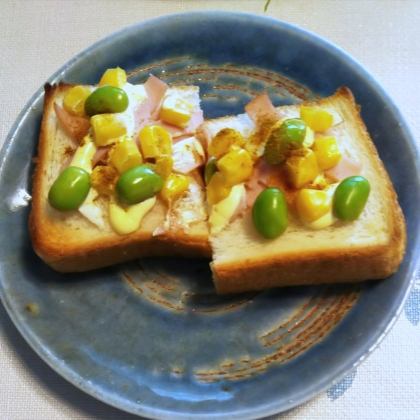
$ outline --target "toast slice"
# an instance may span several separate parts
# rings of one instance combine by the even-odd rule
[[[35,252],[54,269],[61,272],[81,272],[132,260],[139,257],[156,256],[210,257],[211,253],[208,238],[207,214],[205,208],[204,184],[198,170],[192,170],[188,175],[190,182],[189,189],[171,209],[158,197],[154,206],[144,217],[139,228],[134,232],[127,235],[117,234],[110,224],[109,215],[110,198],[106,195],[92,196],[90,204],[101,213],[99,226],[77,210],[62,212],[55,209],[48,203],[48,194],[51,186],[70,157],[74,155],[78,145],[58,121],[55,106],[61,107],[64,96],[74,85],[62,84],[45,86],[45,99],[36,166],[33,178],[32,205],[29,221],[30,234]],[[171,222],[174,218],[174,214],[182,214],[183,206],[194,209],[195,213],[188,223],[181,226]],[[184,96],[194,98],[196,107],[199,107],[198,88],[194,86],[169,88]]]
[[[336,221],[330,226],[316,230],[303,223],[293,210],[289,212],[288,226],[285,232],[274,239],[267,239],[258,233],[254,226],[250,207],[221,230],[213,229],[210,238],[213,254],[211,267],[217,292],[223,294],[266,289],[274,287],[327,283],[352,282],[373,279],[383,279],[394,273],[401,262],[405,251],[406,239],[405,221],[390,179],[360,116],[358,107],[349,89],[341,88],[332,96],[313,103],[305,103],[277,108],[283,117],[299,117],[299,108],[303,105],[319,107],[332,114],[336,123],[329,131],[336,135],[340,149],[360,164],[360,172],[370,183],[371,191],[365,207],[359,218],[353,221]],[[238,116],[227,117],[205,122],[203,127],[210,142],[218,131],[227,127],[234,128],[243,134],[249,149],[255,148],[258,128],[246,113]],[[274,186],[284,190],[284,184],[272,176],[265,186]],[[256,147],[265,147],[260,144]]]

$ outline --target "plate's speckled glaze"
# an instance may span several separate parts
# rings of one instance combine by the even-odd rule
[[[122,410],[157,419],[255,419],[290,409],[326,389],[364,359],[383,336],[401,309],[418,267],[419,220],[417,205],[420,200],[418,152],[402,117],[391,100],[370,74],[340,49],[307,32],[276,20],[238,13],[205,11],[162,17],[127,28],[102,40],[77,56],[50,78],[49,82],[96,83],[105,68],[120,66],[129,72],[131,82],[141,83],[151,72],[172,84],[189,83],[200,85],[205,116],[209,118],[239,113],[256,92],[267,90],[276,105],[332,94],[341,84],[350,87],[362,109],[362,115],[396,188],[408,225],[407,255],[397,273],[384,281],[350,285],[290,288],[224,297],[214,295],[208,261],[151,258],[83,274],[58,274],[42,263],[32,251],[27,228],[29,207],[22,206],[31,187],[32,159],[35,155],[42,110],[42,88],[37,92],[22,112],[6,141],[0,157],[0,190],[1,298],[9,314],[27,341],[50,366],[84,391]]]

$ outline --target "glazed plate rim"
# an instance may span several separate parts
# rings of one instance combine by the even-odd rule
[[[217,418],[229,418],[254,419],[271,415],[290,409],[310,399],[339,381],[358,366],[379,344],[392,327],[401,313],[415,280],[415,276],[419,269],[419,247],[414,247],[407,269],[407,275],[404,280],[404,290],[393,304],[393,312],[388,314],[386,324],[374,339],[370,340],[366,351],[357,355],[344,369],[337,369],[340,373],[329,379],[327,387],[324,383],[323,389],[313,389],[304,396],[293,401],[287,406],[278,407],[275,400],[265,406],[257,407],[253,410],[242,411],[238,406],[234,412],[224,413],[209,413],[199,415],[195,413],[176,413],[177,417],[173,413],[161,410],[157,407],[140,406],[135,409],[128,401],[125,405],[119,398],[112,399],[99,388],[86,382],[80,375],[75,374],[71,368],[53,356],[49,349],[42,346],[42,337],[39,337],[24,324],[20,315],[16,313],[11,304],[14,298],[7,294],[3,276],[3,262],[1,262],[0,269],[2,273],[0,283],[1,299],[13,322],[29,344],[48,365],[74,385],[96,398],[119,409],[135,414],[158,419],[181,418],[200,418],[204,419]],[[338,47],[316,35],[294,25],[271,18],[238,12],[205,11],[180,13],[159,17],[138,23],[118,31],[103,38],[80,53],[66,63],[46,81],[52,84],[64,79],[67,72],[80,61],[100,48],[115,46],[128,35],[141,31],[147,26],[164,24],[185,19],[190,24],[196,20],[197,24],[205,18],[209,22],[214,23],[219,19],[232,22],[236,19],[245,19],[248,23],[265,26],[269,28],[275,27],[291,36],[295,34],[302,39],[307,38],[329,52],[335,54],[351,68],[356,69],[381,98],[388,104],[390,112],[401,120],[401,129],[405,136],[407,143],[407,147],[411,149],[413,156],[419,156],[418,147],[404,119],[392,100],[371,74],[359,63]],[[13,146],[33,107],[39,107],[43,98],[43,87],[40,87],[28,102],[19,115],[10,132],[0,153],[0,173],[3,173],[4,166],[8,159]],[[420,171],[417,163],[416,174],[418,179]],[[414,241],[418,244],[420,238],[416,237]]]

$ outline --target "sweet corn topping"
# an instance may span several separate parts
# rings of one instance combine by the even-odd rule
[[[154,158],[161,155],[167,155],[171,153],[172,145],[172,139],[170,133],[166,129],[161,126],[157,125],[150,125],[142,128],[139,133],[138,136],[142,153],[144,158]]]
[[[183,99],[175,96],[168,96],[164,98],[160,112],[160,119],[165,122],[183,128],[187,127],[191,117],[193,109],[192,105]]]
[[[168,178],[166,178],[165,182],[162,189],[159,194],[164,201],[169,204],[177,200],[184,192],[188,190],[190,182],[188,177],[184,175],[178,174],[170,174]]]
[[[115,186],[119,176],[119,171],[115,168],[111,166],[103,166],[101,165],[94,168],[91,174],[91,185],[97,190],[99,194],[112,195],[116,195]]]
[[[73,115],[80,117],[84,117],[85,115],[84,106],[86,99],[91,93],[91,88],[84,86],[75,86],[68,91],[65,95],[63,99],[63,108],[68,112]]]
[[[159,175],[164,178],[168,178],[172,172],[174,161],[173,162],[173,157],[170,155],[161,155],[155,158],[155,160],[156,169],[155,172]]]
[[[134,142],[131,137],[127,136],[123,136],[120,141],[116,142],[112,148],[110,152],[109,158],[109,162],[121,173],[132,167],[144,163],[140,152],[137,146]]]
[[[287,175],[288,179],[293,187],[299,189],[311,182],[315,180],[319,174],[319,170],[315,154],[312,150],[308,150],[306,154],[302,156],[292,156],[288,158],[285,164],[285,168]]]
[[[230,151],[217,161],[217,166],[225,181],[226,185],[233,186],[246,181],[251,176],[253,169],[253,163],[249,153],[245,150],[237,146],[232,146]]]
[[[320,137],[315,140],[313,147],[313,150],[315,154],[319,168],[323,170],[329,169],[338,164],[342,156],[342,154],[339,148],[335,137]]]
[[[209,155],[219,159],[230,151],[231,146],[237,146],[242,147],[246,144],[242,135],[242,134],[235,130],[230,128],[226,128],[219,131],[212,140],[209,146],[208,151]]]
[[[302,106],[300,109],[300,117],[310,128],[316,132],[321,132],[326,130],[332,126],[333,122],[333,115],[322,109],[314,107]]]
[[[122,69],[118,67],[116,68],[106,70],[101,79],[99,83],[99,86],[109,85],[121,88],[122,87],[127,83],[127,79],[126,72]]]
[[[116,139],[127,134],[127,128],[124,122],[118,115],[114,114],[99,114],[95,115],[91,118],[91,122],[93,129],[97,146],[105,146],[114,143]]]
[[[218,203],[222,200],[229,196],[231,191],[232,187],[228,185],[220,172],[215,172],[207,186],[207,197],[209,205],[214,205]]]
[[[329,212],[332,206],[332,195],[325,191],[309,189],[305,189],[300,190],[297,196],[296,201],[296,207],[300,217],[303,221],[312,222],[318,219],[323,216]]]

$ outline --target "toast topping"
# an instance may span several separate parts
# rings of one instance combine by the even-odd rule
[[[156,196],[152,197],[134,205],[126,206],[118,201],[115,196],[110,196],[109,213],[109,218],[111,226],[115,232],[121,235],[126,235],[134,232],[139,228],[144,217],[153,207],[156,201]]]
[[[284,214],[284,208],[288,208],[289,213],[297,215],[303,224],[314,229],[323,229],[334,223],[337,219],[347,220],[355,214],[359,216],[364,207],[369,194],[366,184],[367,180],[352,183],[346,178],[360,174],[361,167],[357,162],[347,156],[346,151],[340,149],[340,129],[333,126],[344,122],[339,114],[314,106],[301,106],[298,116],[273,111],[274,107],[267,104],[268,95],[263,93],[244,108],[256,127],[254,132],[244,140],[241,134],[236,132],[241,141],[235,139],[233,128],[223,128],[210,139],[209,152],[210,157],[207,163],[205,173],[207,188],[207,197],[210,208],[210,224],[212,234],[219,232],[232,218],[225,218],[222,226],[216,207],[220,202],[225,206],[230,205],[229,214],[238,214],[234,206],[239,207],[239,202],[233,199],[233,187],[245,182],[246,206],[253,209],[254,226],[264,237],[273,238],[283,233],[287,225],[287,218]],[[235,167],[226,165],[238,148],[249,155],[249,161]],[[339,192],[344,190],[349,196],[354,193],[356,203],[347,204],[348,198]],[[255,144],[261,144],[262,148],[255,148]],[[341,208],[344,208],[345,216],[341,215]],[[277,205],[280,201],[288,206]],[[283,200],[276,199],[284,194]],[[235,147],[235,140],[240,146]]]
[[[187,176],[180,174],[170,174],[166,179],[162,188],[159,194],[163,201],[170,205],[170,204],[178,199],[184,192],[188,190],[190,184],[190,180]]]
[[[281,120],[275,123],[270,131],[268,138],[265,145],[264,154],[264,158],[268,164],[273,165],[279,164],[285,161],[294,151],[298,150],[302,147],[306,134],[307,127],[305,123],[302,119],[294,118],[290,118]]]
[[[107,85],[116,87],[121,88],[127,83],[127,79],[126,72],[122,69],[118,67],[117,68],[107,69],[104,73],[100,80],[99,85],[100,86],[102,86]]]
[[[199,108],[198,88],[194,87],[171,88],[152,74],[143,86],[128,84],[125,71],[120,68],[106,70],[97,87],[87,86],[75,86],[68,90],[63,99],[63,108],[55,103],[56,115],[66,132],[79,143],[67,171],[60,175],[51,194],[50,204],[59,211],[77,210],[101,229],[105,225],[102,216],[104,205],[103,196],[109,203],[109,222],[112,229],[119,234],[128,234],[138,229],[145,214],[154,207],[159,192],[163,189],[159,197],[169,207],[168,212],[188,194],[196,200],[202,200],[193,190],[190,173],[204,164],[205,153],[201,145],[192,135],[202,120],[202,112]],[[76,169],[87,174],[87,181],[82,196],[80,186],[72,190],[67,184],[81,185],[73,181]],[[203,215],[196,212],[194,217],[182,218],[186,224],[203,219]],[[173,140],[181,136],[185,137],[179,142]]]
[[[169,95],[164,98],[160,112],[160,119],[165,122],[176,126],[184,128],[188,127],[192,114],[193,108],[188,102],[181,98],[179,98],[175,95]]]
[[[129,107],[129,99],[127,93],[123,89],[113,86],[106,85],[97,88],[86,98],[84,106],[85,114],[90,117],[100,114],[118,113],[123,112]]]
[[[84,108],[86,99],[92,92],[91,88],[84,86],[75,86],[69,90],[63,99],[63,108],[68,112],[73,115],[77,117],[85,117],[85,113]]]

